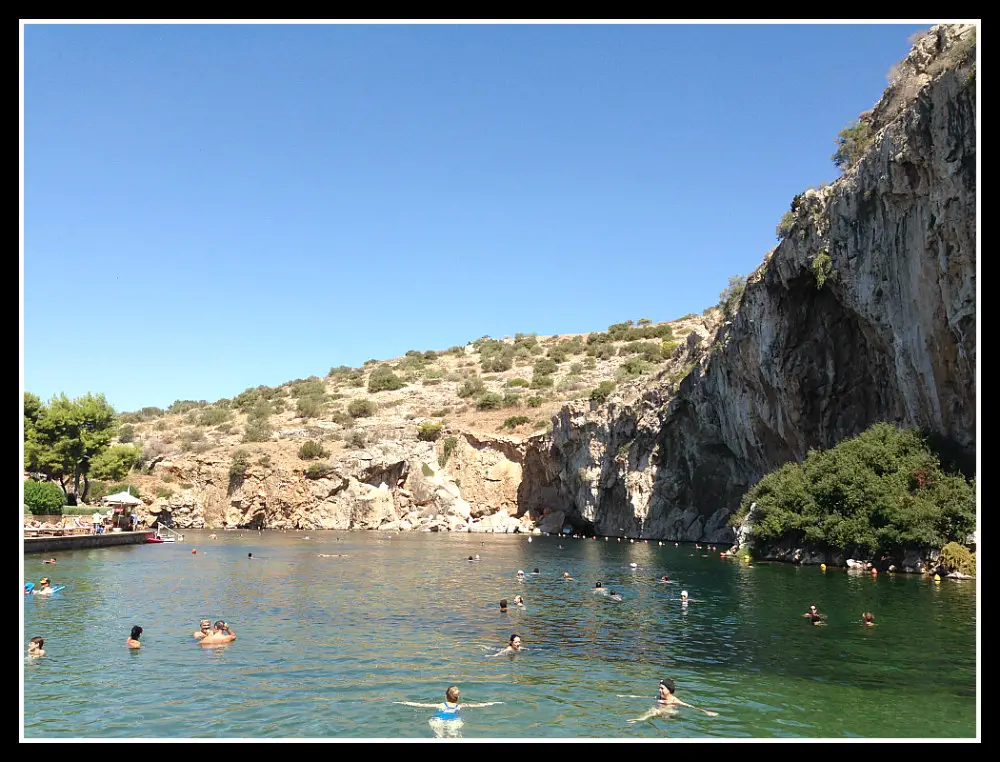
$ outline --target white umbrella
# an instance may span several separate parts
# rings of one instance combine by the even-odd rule
[[[126,491],[107,496],[103,498],[103,502],[110,504],[123,504],[138,505],[142,503],[142,501]]]

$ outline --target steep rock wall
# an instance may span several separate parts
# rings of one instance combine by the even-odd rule
[[[636,399],[618,398],[597,409],[571,404],[556,418],[550,454],[560,463],[560,487],[575,517],[607,534],[727,542],[734,536],[726,521],[744,492],[763,475],[786,462],[802,460],[810,448],[828,448],[881,420],[922,428],[963,463],[974,458],[976,421],[976,102],[974,81],[962,59],[974,29],[967,26],[938,27],[920,41],[900,68],[899,80],[866,118],[878,130],[862,159],[834,184],[799,197],[794,220],[781,243],[749,279],[737,313],[720,330],[711,348],[685,347],[695,368],[676,390],[662,380]]]

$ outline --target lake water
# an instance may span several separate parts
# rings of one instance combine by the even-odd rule
[[[695,547],[524,535],[244,532],[187,532],[183,543],[85,550],[57,554],[57,565],[43,565],[41,556],[24,555],[24,580],[49,576],[67,589],[49,599],[30,595],[23,600],[23,654],[30,636],[43,635],[47,656],[23,661],[23,737],[27,739],[96,738],[206,738],[429,739],[444,731],[429,720],[434,710],[400,705],[393,701],[439,703],[448,684],[460,685],[464,702],[503,701],[502,705],[465,709],[462,727],[447,732],[462,738],[724,739],[729,738],[978,738],[976,583],[944,580],[939,585],[915,575],[871,575],[767,563],[747,565]],[[660,677],[675,679],[679,699],[720,714],[717,718],[683,708],[672,717],[627,724],[652,705]],[[227,620],[239,637],[227,647],[198,647],[192,636],[202,618]],[[490,658],[515,631],[524,641],[522,654]],[[801,616],[813,602],[828,616],[826,626],[813,626]],[[133,623],[144,627],[141,650],[131,652],[124,644]],[[521,593],[527,608],[500,613],[497,601]],[[622,603],[591,592],[597,580],[622,594]],[[874,611],[877,627],[859,626],[862,611]],[[516,571],[542,572],[519,583]],[[682,588],[694,600],[682,605]]]

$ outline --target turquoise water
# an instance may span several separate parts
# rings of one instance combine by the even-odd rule
[[[750,567],[695,547],[522,535],[233,532],[188,532],[183,543],[72,551],[56,555],[57,565],[43,565],[41,556],[24,556],[25,581],[47,576],[68,588],[52,598],[26,597],[22,652],[33,635],[45,636],[46,657],[23,661],[24,738],[433,738],[443,730],[428,721],[434,710],[398,705],[393,701],[440,702],[448,684],[459,684],[464,702],[503,701],[502,705],[465,709],[463,725],[448,732],[460,738],[977,738],[976,583],[945,581],[937,585],[914,575],[871,575],[762,563]],[[660,677],[675,679],[678,699],[720,713],[712,718],[691,709],[633,726],[626,722],[651,707]],[[239,637],[233,644],[215,649],[200,648],[191,636],[202,618],[227,620]],[[524,641],[522,654],[490,658],[515,631]],[[133,623],[144,627],[141,651],[130,651],[124,644]],[[814,602],[829,619],[818,628],[800,616]],[[500,613],[497,601],[522,594],[527,608]],[[597,580],[624,596],[620,604],[591,592]],[[877,627],[864,629],[857,621],[864,610],[874,611]],[[516,570],[542,572],[519,583]],[[682,588],[694,599],[686,605],[679,600]],[[674,583],[655,582],[666,573]]]

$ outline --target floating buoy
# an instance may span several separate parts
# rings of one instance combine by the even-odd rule
[[[827,568],[825,563],[821,563],[820,566],[821,571],[826,571],[826,567]]]
[[[941,579],[939,575],[937,574],[935,574],[933,579],[936,583],[940,583],[941,581]]]
[[[197,550],[196,549],[192,549],[191,552],[192,554],[196,554],[197,552]]]
[[[530,536],[528,539],[528,543],[531,543],[532,542],[532,538]]]

